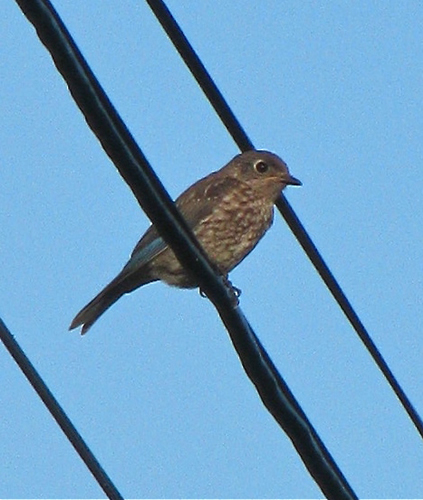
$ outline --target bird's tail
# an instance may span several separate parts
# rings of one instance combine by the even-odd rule
[[[81,331],[81,335],[85,334],[89,329],[105,311],[119,299],[123,295],[145,284],[154,280],[149,279],[140,281],[140,280],[133,279],[134,277],[125,273],[121,273],[112,281],[92,300],[77,314],[70,325],[69,331],[82,325]]]

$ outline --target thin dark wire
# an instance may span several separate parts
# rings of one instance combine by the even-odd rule
[[[282,215],[334,298],[340,307],[374,360],[403,406],[422,438],[423,438],[423,421],[402,388],[375,344],[343,291],[284,195],[282,193],[276,205]],[[148,4],[211,104],[232,137],[242,151],[254,149],[253,144],[237,119],[213,80],[186,37],[169,10],[162,0],[145,0]]]
[[[183,265],[195,273],[201,286],[217,309],[229,332],[246,370],[270,412],[286,431],[310,472],[327,498],[351,500],[357,498],[312,426],[282,379],[239,308],[234,306],[232,293],[220,276],[216,274],[190,231],[187,227],[121,119],[116,112],[55,11],[48,0],[16,0],[24,13],[34,25],[41,40],[50,52],[57,67],[68,84],[71,93],[84,115],[90,127],[99,139],[105,150],[132,189],[141,205],[164,238],[169,244]]]
[[[161,0],[145,0],[153,12],[166,33],[208,99],[215,111],[241,151],[246,151],[255,149],[252,142],[239,121],[234,114],[220,91],[178,24],[164,2]]]
[[[36,392],[50,412],[64,433],[93,475],[107,496],[112,500],[123,500],[122,496],[117,489],[81,436],[36,370],[2,320],[0,318],[0,337],[5,346]]]

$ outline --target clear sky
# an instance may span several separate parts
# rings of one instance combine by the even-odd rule
[[[75,313],[118,273],[149,222],[82,118],[44,47],[13,1],[3,2],[0,20],[1,73],[0,84],[0,249],[1,267],[0,314],[115,483],[125,497],[213,497],[314,498],[322,496],[289,441],[264,408],[246,375],[212,306],[195,291],[182,291],[155,283],[119,300],[83,338],[66,330]],[[422,329],[423,263],[423,103],[423,11],[420,1],[352,2],[245,1],[181,2],[171,0],[169,6],[256,146],[280,153],[304,186],[285,193],[417,409],[423,414],[423,336]],[[357,494],[364,498],[423,497],[423,442],[285,224],[278,214],[274,225],[252,255],[230,275],[234,284],[242,290],[241,307]],[[194,181],[226,163],[239,152],[143,1],[56,0],[54,4],[123,118],[173,198]],[[0,497],[100,497],[104,495],[4,348],[0,347],[1,390],[0,395]]]

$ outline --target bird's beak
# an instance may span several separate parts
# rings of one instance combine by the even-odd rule
[[[284,180],[284,183],[287,185],[302,186],[302,182],[296,178],[289,174],[288,175]]]

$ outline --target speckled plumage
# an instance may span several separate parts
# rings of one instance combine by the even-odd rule
[[[299,181],[290,175],[286,165],[278,156],[266,151],[249,151],[235,157],[223,168],[198,181],[181,194],[176,201],[177,206],[211,260],[225,276],[247,256],[272,224],[274,203],[282,190],[289,184],[300,185]],[[128,262],[116,278],[108,285],[86,306],[80,311],[71,324],[70,330],[82,325],[81,333],[85,333],[104,311],[123,295],[143,285],[154,281],[161,280],[171,285],[183,288],[194,288],[198,286],[194,277],[182,267],[173,252],[161,238],[154,226],[150,226],[135,248]]]

